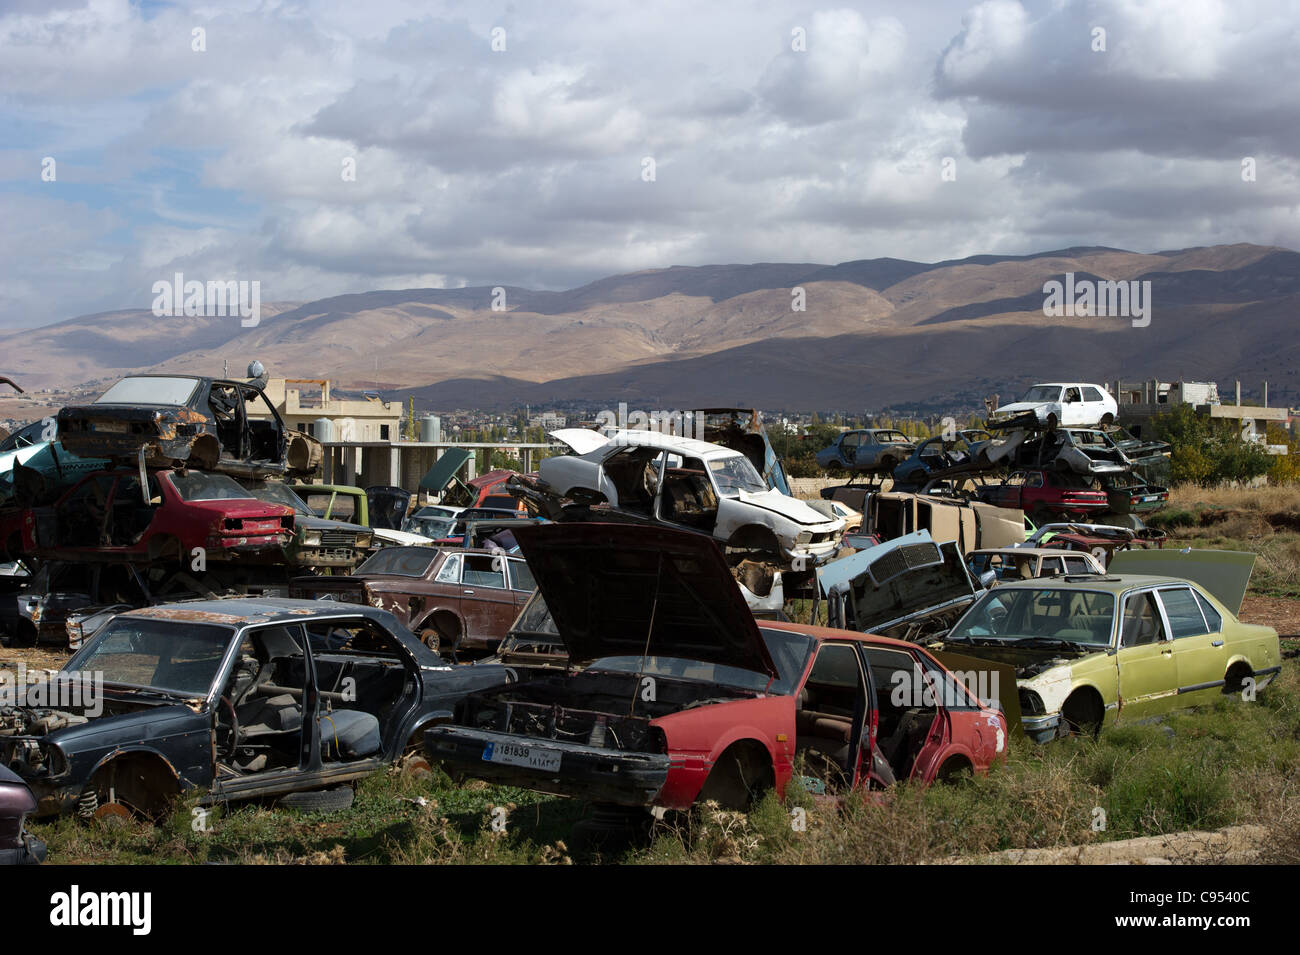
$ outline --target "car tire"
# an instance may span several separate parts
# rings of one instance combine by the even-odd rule
[[[33,648],[37,646],[38,638],[36,627],[27,620],[23,619],[18,622],[10,644],[15,648]]]
[[[327,789],[296,792],[287,794],[277,800],[277,806],[303,811],[334,812],[346,810],[353,805],[355,798],[355,791],[350,784]]]

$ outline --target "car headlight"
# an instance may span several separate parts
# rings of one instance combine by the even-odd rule
[[[47,744],[46,762],[50,777],[55,779],[69,773],[69,762],[65,754],[57,744]]]
[[[370,547],[372,542],[372,535],[368,534],[359,534],[356,539],[356,547],[362,549]]]
[[[303,534],[303,542],[304,546],[319,546],[321,542],[321,532],[318,530],[314,531],[308,531]]]
[[[801,546],[809,544],[812,540],[814,535],[812,531],[803,531],[796,536],[796,543]]]
[[[1035,691],[1022,688],[1019,691],[1019,698],[1022,714],[1027,715],[1044,715],[1045,709],[1041,696]]]

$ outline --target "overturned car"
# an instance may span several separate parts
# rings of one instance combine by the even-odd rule
[[[931,780],[956,772],[985,770],[1005,752],[1006,719],[960,686],[934,658],[919,647],[890,639],[789,623],[758,623],[750,614],[717,544],[702,536],[665,529],[589,523],[549,525],[519,531],[519,537],[570,661],[586,669],[472,694],[458,707],[456,720],[426,732],[426,752],[455,773],[618,806],[684,809],[701,799],[742,807],[766,787],[784,792],[799,759],[833,791],[880,786],[900,779]]]
[[[827,560],[838,548],[845,521],[827,518],[803,502],[770,488],[745,454],[711,443],[648,431],[626,430],[606,440],[595,434],[587,452],[548,458],[542,462],[536,480],[519,475],[511,479],[510,489],[530,502],[532,508],[551,520],[584,519],[666,525],[707,535],[736,550],[756,553],[773,562],[811,564]]]
[[[189,466],[208,471],[221,471],[237,477],[308,476],[314,473],[323,456],[322,446],[314,437],[287,428],[261,389],[248,382],[182,375],[141,375],[122,378],[89,405],[64,407],[57,416],[59,438],[66,449],[75,455],[133,461],[143,457],[144,463],[157,467]]]

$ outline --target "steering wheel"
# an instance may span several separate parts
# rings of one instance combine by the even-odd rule
[[[235,753],[237,752],[239,735],[239,725],[237,713],[233,704],[229,697],[223,695],[220,699],[219,704],[225,707],[229,715],[229,744],[223,749],[219,749],[218,756],[227,761],[233,761]],[[219,717],[217,723],[217,731],[219,735],[222,731],[222,723]],[[220,747],[220,740],[217,745]]]

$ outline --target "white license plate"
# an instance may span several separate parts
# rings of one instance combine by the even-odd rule
[[[93,429],[95,432],[118,433],[126,433],[129,429],[128,423],[123,422],[111,421],[93,422]]]
[[[558,751],[541,747],[505,742],[490,741],[486,745],[482,758],[487,761],[529,768],[544,771],[559,771],[562,754]]]

